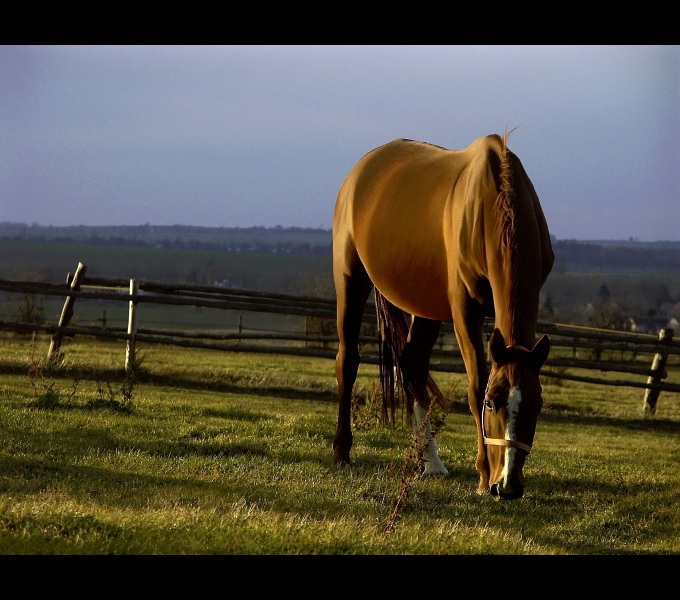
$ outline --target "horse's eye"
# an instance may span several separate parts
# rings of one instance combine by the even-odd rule
[[[484,400],[484,404],[487,410],[493,411],[494,410],[494,406],[492,402],[489,398],[485,398]]]

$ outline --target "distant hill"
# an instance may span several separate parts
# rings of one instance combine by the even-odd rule
[[[146,225],[132,226],[72,226],[58,227],[2,222],[0,226],[0,239],[5,239],[73,244],[83,244],[108,246],[163,248],[178,250],[193,250],[223,252],[244,252],[313,255],[331,255],[331,230],[294,227],[289,228],[277,227],[272,228],[258,227],[237,228],[187,226],[183,225],[163,226]]]
[[[608,271],[625,270],[629,271],[646,270],[680,270],[680,242],[642,242],[633,240],[625,241],[593,241],[559,240],[553,239],[553,247],[556,257],[555,267],[573,271],[577,267]]]
[[[330,256],[332,250],[330,229],[293,227],[285,228],[245,227],[206,227],[179,225],[161,226],[147,224],[135,226],[86,226],[82,225],[59,227],[20,223],[2,222],[0,226],[0,239],[47,242],[63,244],[82,244],[108,246],[162,248],[199,251]],[[574,270],[590,269],[611,271],[620,270],[680,270],[680,241],[641,242],[635,239],[588,241],[552,239],[556,257],[555,269]]]

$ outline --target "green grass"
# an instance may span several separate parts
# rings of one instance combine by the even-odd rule
[[[523,554],[680,554],[680,394],[661,394],[655,418],[642,418],[643,390],[566,382],[544,384],[545,409],[540,416],[534,449],[525,468],[527,488],[523,499],[504,503],[476,493],[474,422],[463,399],[468,385],[463,375],[439,373],[435,377],[450,401],[438,439],[442,459],[451,472],[449,478],[423,479],[400,473],[412,439],[406,426],[380,427],[373,418],[378,374],[372,365],[362,365],[357,386],[352,468],[335,468],[331,463],[337,404],[332,360],[258,354],[254,355],[142,345],[138,351],[139,372],[130,389],[122,371],[126,344],[82,340],[66,342],[64,363],[56,368],[42,364],[50,338],[2,337],[0,343],[0,554],[154,555],[159,554]],[[405,502],[397,506],[397,496],[406,490]]]

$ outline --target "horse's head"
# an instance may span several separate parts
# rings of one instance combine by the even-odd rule
[[[500,329],[495,328],[490,339],[490,349],[492,365],[481,413],[481,424],[486,452],[486,460],[489,471],[489,486],[491,494],[498,499],[519,499],[524,493],[523,467],[533,442],[538,417],[543,403],[539,372],[548,355],[550,344],[548,337],[544,335],[531,350],[519,345],[507,346]]]

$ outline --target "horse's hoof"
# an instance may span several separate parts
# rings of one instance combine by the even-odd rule
[[[424,469],[421,476],[449,476],[449,472],[446,468],[442,463],[438,463],[426,462],[424,465]]]
[[[333,465],[341,467],[350,466],[351,462],[349,456],[341,456],[335,455],[333,461]]]

